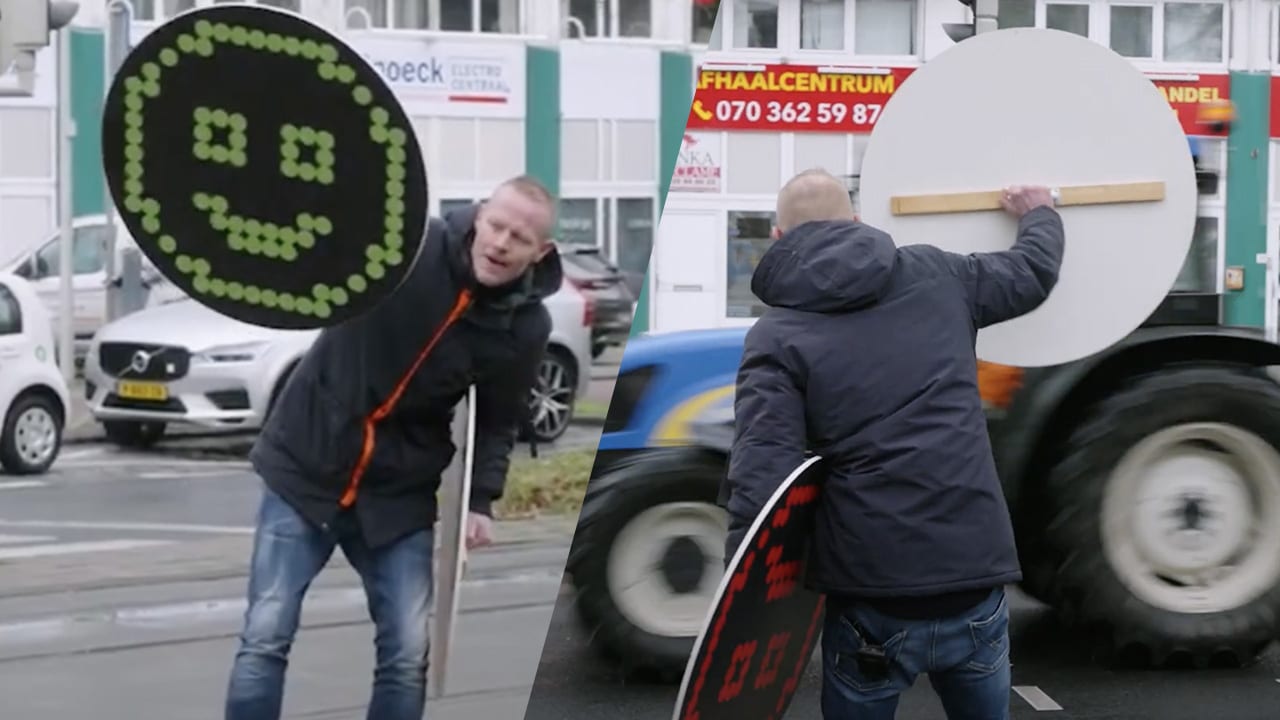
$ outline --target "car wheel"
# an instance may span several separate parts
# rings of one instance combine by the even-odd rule
[[[545,355],[539,368],[537,380],[531,394],[529,432],[538,443],[550,443],[561,437],[570,425],[576,398],[577,372],[573,362],[562,349],[551,348]]]
[[[1048,524],[1047,537],[1063,557],[1055,576],[1062,619],[1091,633],[1104,659],[1128,665],[1167,666],[1248,665],[1280,632],[1280,425],[1280,386],[1266,378],[1232,368],[1190,367],[1139,377],[1097,404],[1069,438],[1063,455],[1046,479],[1056,517]]]
[[[643,454],[592,481],[607,484],[584,508],[574,542],[578,558],[571,570],[579,618],[591,635],[593,646],[607,658],[618,660],[631,670],[653,671],[677,678],[683,672],[722,579],[729,515],[715,503],[725,471],[723,456],[698,449],[678,449]]]
[[[103,421],[103,426],[108,440],[113,443],[122,447],[136,449],[145,449],[154,446],[165,434],[166,424],[161,422],[140,421]]]
[[[37,394],[28,394],[20,397],[11,407],[0,433],[0,464],[8,473],[20,475],[44,473],[54,462],[60,449],[63,425],[62,415],[56,402],[45,396]]]

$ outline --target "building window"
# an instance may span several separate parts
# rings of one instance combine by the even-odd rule
[[[652,249],[654,233],[654,200],[650,198],[619,198],[617,202],[616,221],[616,263],[623,271],[643,274],[648,266]]]
[[[719,12],[719,0],[715,0],[711,2],[701,2],[695,1],[692,6],[691,40],[692,44],[710,45],[716,30],[716,23]]]
[[[520,33],[519,0],[439,0],[439,18],[430,17],[426,0],[345,0],[346,14],[349,26],[363,27],[364,21],[353,22],[357,16],[368,13],[368,27],[417,30],[424,29],[458,32],[497,33]]]
[[[904,56],[916,54],[917,0],[854,0],[854,51],[861,55],[899,55]]]
[[[1171,2],[1164,5],[1164,61],[1169,62],[1216,63],[1225,61],[1225,4],[1216,2],[1203,3]]]
[[[732,0],[732,19],[733,23],[732,44],[734,48],[778,48],[778,26],[779,0]]]
[[[578,22],[570,22],[568,36],[573,38],[584,37],[650,37],[652,33],[652,0],[602,0],[569,0],[563,5],[565,14]]]
[[[1112,5],[1110,9],[1110,30],[1109,47],[1117,53],[1125,57],[1140,59],[1149,59],[1154,57],[1153,39],[1154,17],[1154,6],[1134,6]]]
[[[196,0],[133,0],[133,19],[140,21],[157,21],[166,20],[181,13],[194,9],[196,5]]]
[[[1045,2],[1043,16],[1037,16],[1037,0],[1001,0],[998,10],[998,26],[1002,28],[1042,26],[1091,38],[1130,59],[1176,63],[1218,64],[1226,62],[1226,4],[1223,0],[1144,2],[1140,0],[1106,4],[1098,2]],[[1103,22],[1095,23],[1091,11],[1095,5],[1104,13]]]
[[[273,7],[290,11],[297,13],[301,13],[301,0],[213,0],[213,4],[223,4],[238,3],[242,4],[247,1],[253,4],[264,6]],[[185,0],[186,4],[193,4],[193,0]]]
[[[1218,261],[1219,251],[1220,217],[1202,216],[1197,218],[1192,243],[1182,268],[1172,288],[1173,293],[1216,293],[1218,289]]]
[[[0,336],[20,334],[23,330],[21,307],[9,288],[0,283]]]
[[[1046,7],[1046,28],[1077,34],[1077,35],[1088,38],[1090,34],[1089,24],[1090,14],[1090,6],[1085,4],[1048,3]]]
[[[558,241],[565,244],[584,245],[599,247],[598,199],[567,198],[560,200],[558,224]]]
[[[844,49],[845,24],[845,0],[800,0],[799,48],[803,49],[839,51]]]
[[[755,269],[771,241],[771,234],[775,219],[774,212],[729,211],[727,224],[726,316],[730,318],[757,318],[762,315],[765,307],[751,291],[751,280]]]

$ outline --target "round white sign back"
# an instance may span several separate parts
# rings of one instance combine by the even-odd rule
[[[1059,282],[1043,305],[1028,315],[981,330],[976,350],[982,360],[1025,367],[1049,366],[1082,358],[1109,347],[1137,328],[1169,293],[1189,250],[1196,218],[1197,187],[1187,139],[1172,109],[1153,84],[1126,59],[1093,41],[1060,31],[1018,28],[982,34],[961,42],[911,74],[887,104],[870,137],[861,172],[861,219],[889,233],[899,246],[925,244],[960,253],[1006,250],[1016,240],[1017,220],[1000,210],[946,211],[947,199],[924,214],[900,213],[913,201],[918,209],[935,195],[994,192],[1018,183],[1061,187],[1064,201],[1084,194],[1086,204],[1060,206],[1067,241]]]

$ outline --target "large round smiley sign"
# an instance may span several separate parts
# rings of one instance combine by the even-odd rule
[[[417,258],[427,222],[427,181],[419,147],[407,116],[374,69],[342,41],[297,15],[262,6],[216,6],[181,15],[148,34],[125,60],[110,89],[103,117],[103,153],[107,180],[117,208],[140,248],[166,277],[198,301],[223,314],[259,326],[294,329],[330,326],[364,313],[397,288]]]

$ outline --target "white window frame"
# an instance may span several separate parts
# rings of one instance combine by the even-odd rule
[[[607,4],[608,21],[602,29],[600,26],[601,22],[598,15],[595,20],[596,27],[590,29],[594,34],[589,33],[584,20],[571,15],[568,0],[560,0],[558,13],[560,17],[561,39],[565,41],[598,41],[602,39],[647,42],[655,38],[658,25],[659,5],[670,0],[649,0],[649,30],[648,35],[622,36],[620,32],[620,5],[627,0],[604,0]],[[582,34],[578,37],[570,36],[571,21],[582,26]],[[534,0],[534,2],[544,2],[550,5],[550,0]]]
[[[1148,72],[1203,72],[1219,74],[1227,72],[1232,52],[1231,41],[1231,29],[1233,5],[1229,0],[1078,0],[1035,0],[1035,27],[1047,28],[1047,4],[1089,6],[1089,38],[1109,49],[1111,23],[1110,9],[1115,6],[1126,7],[1152,7],[1152,44],[1153,58],[1127,58],[1141,70]],[[1165,7],[1169,4],[1218,4],[1223,6],[1223,56],[1219,61],[1205,62],[1168,62],[1164,61],[1164,19]]]
[[[738,47],[733,44],[734,0],[721,0],[719,19],[722,52],[744,61],[771,62],[794,62],[800,64],[824,64],[849,65],[852,57],[859,64],[892,65],[899,67],[914,67],[920,65],[924,56],[924,34],[928,0],[913,0],[916,4],[914,35],[915,54],[907,55],[883,55],[859,54],[853,46],[855,33],[856,0],[844,0],[844,30],[846,49],[838,51],[803,49],[799,45],[801,10],[799,0],[780,0],[778,15],[778,48],[758,48]]]
[[[342,16],[342,27],[348,30],[373,30],[384,32],[424,33],[427,32],[454,35],[470,35],[508,37],[523,35],[528,25],[528,3],[523,0],[517,3],[517,16],[516,29],[511,32],[488,32],[480,30],[481,16],[481,0],[472,0],[471,30],[442,30],[440,26],[442,13],[436,5],[436,12],[432,12],[432,0],[383,0],[386,4],[387,24],[381,25],[373,22],[373,18],[363,7],[353,4],[353,0],[339,0]],[[426,3],[427,27],[403,27],[394,25],[397,6],[402,3]]]

